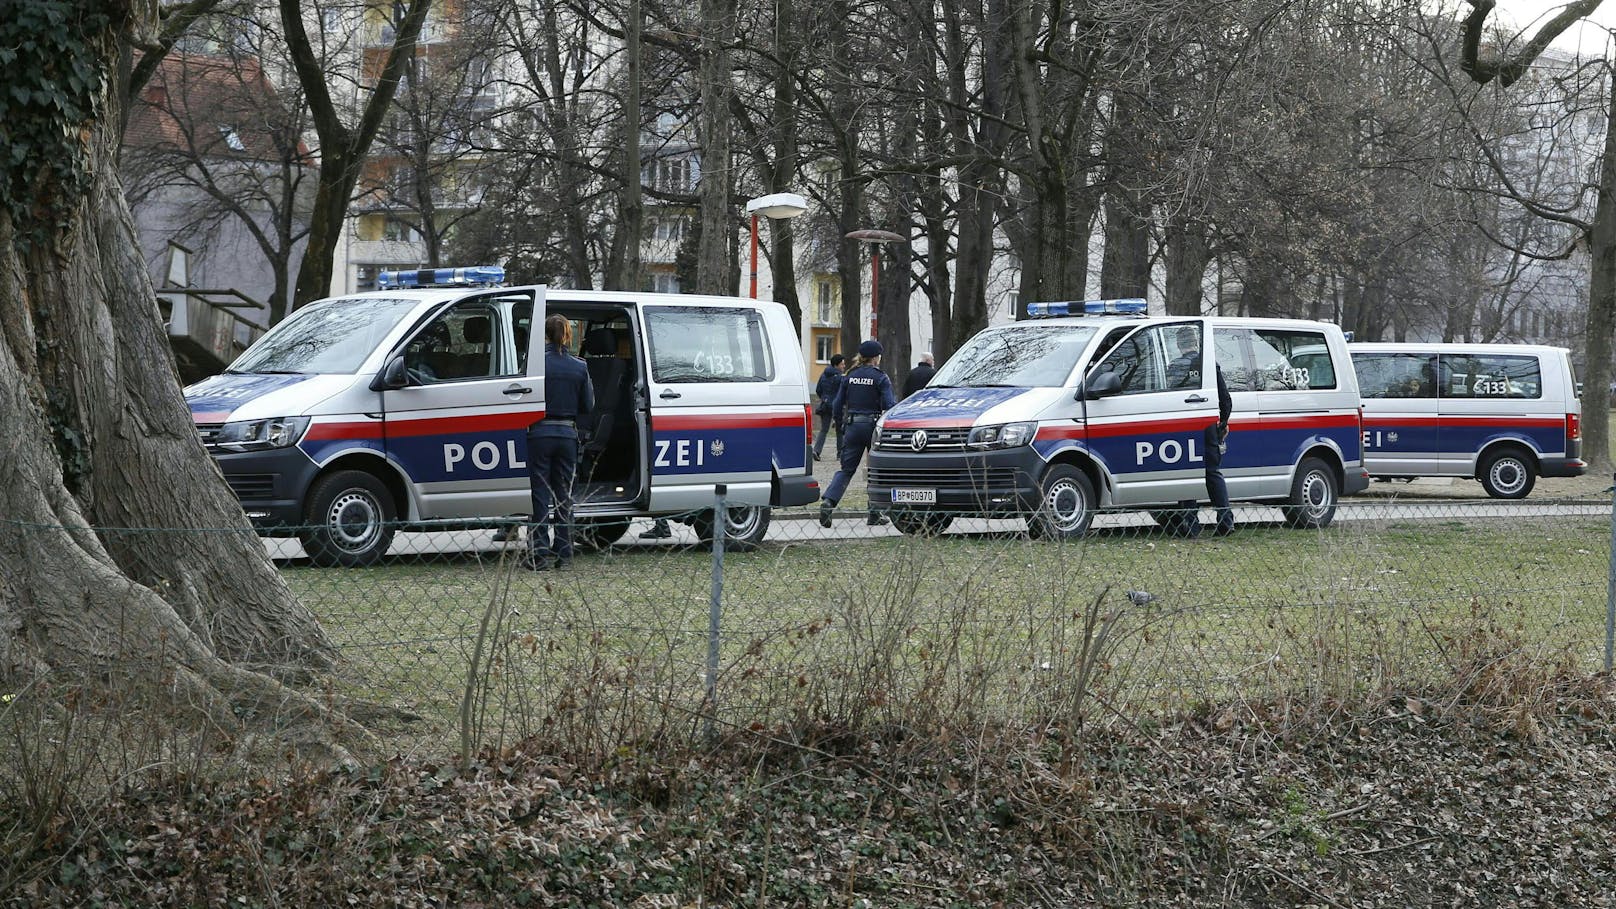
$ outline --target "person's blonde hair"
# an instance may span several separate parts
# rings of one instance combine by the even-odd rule
[[[569,346],[572,336],[572,329],[570,321],[562,314],[552,314],[545,320],[545,338],[551,343],[561,347]]]

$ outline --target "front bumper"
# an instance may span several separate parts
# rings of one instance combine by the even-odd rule
[[[901,503],[904,510],[983,514],[1023,514],[1037,505],[1041,498],[1040,483],[1047,464],[1030,445],[996,451],[943,453],[913,453],[894,451],[873,451],[869,454],[868,493],[870,506],[883,508],[892,505],[892,489],[930,489],[936,491],[936,503]]]
[[[260,529],[294,527],[305,523],[305,496],[319,469],[300,449],[291,447],[255,452],[212,452],[215,460],[254,526]]]

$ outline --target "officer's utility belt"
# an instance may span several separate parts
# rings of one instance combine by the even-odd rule
[[[540,422],[547,424],[576,427],[576,423],[574,419],[570,418],[553,418],[547,417]]]
[[[852,413],[847,418],[847,422],[851,423],[866,422],[874,422],[879,418],[879,414],[871,413]]]

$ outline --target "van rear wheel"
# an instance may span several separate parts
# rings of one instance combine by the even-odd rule
[[[1530,458],[1519,448],[1503,448],[1492,453],[1484,459],[1477,475],[1489,497],[1501,499],[1521,499],[1526,497],[1534,487],[1536,478]]]
[[[627,518],[586,519],[577,529],[574,542],[577,547],[586,551],[598,551],[607,549],[620,540],[630,527],[631,520]]]
[[[391,493],[380,479],[365,471],[343,470],[321,477],[310,489],[305,525],[298,535],[307,554],[317,566],[361,567],[375,564],[387,553],[394,535],[395,508]]]
[[[1297,467],[1288,504],[1282,507],[1286,522],[1290,527],[1304,529],[1322,529],[1332,523],[1339,499],[1339,483],[1334,470],[1324,461],[1314,456],[1303,459]]]
[[[725,508],[725,548],[734,551],[749,551],[756,548],[765,537],[771,520],[771,509],[767,506],[730,506]],[[714,510],[706,510],[698,514],[692,522],[698,537],[703,543],[711,543],[714,537]]]

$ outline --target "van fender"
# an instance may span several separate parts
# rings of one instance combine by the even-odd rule
[[[1474,475],[1478,467],[1485,459],[1490,451],[1504,445],[1524,447],[1535,460],[1541,462],[1545,454],[1531,437],[1515,430],[1502,430],[1485,438],[1468,464],[1469,474]]]
[[[1345,473],[1348,460],[1336,442],[1328,437],[1320,435],[1314,435],[1305,439],[1293,450],[1288,476],[1288,481],[1293,482],[1298,468],[1303,459],[1309,456],[1318,454],[1321,450],[1328,455],[1328,459],[1336,468],[1338,482],[1345,483]]]
[[[317,463],[320,469],[311,485],[318,477],[336,470],[352,469],[365,471],[379,477],[393,494],[399,519],[406,521],[420,520],[421,506],[414,487],[401,465],[390,457],[374,449],[356,446],[332,453]]]
[[[1115,500],[1115,480],[1112,472],[1101,455],[1093,451],[1078,439],[1060,439],[1048,447],[1038,446],[1036,450],[1045,463],[1045,470],[1056,464],[1068,464],[1085,472],[1093,484],[1100,500],[1098,505],[1102,508],[1111,507]]]

